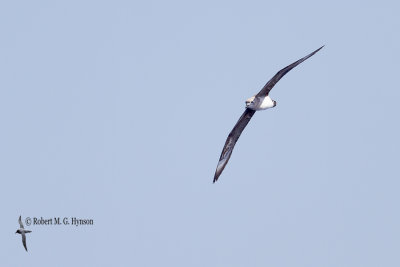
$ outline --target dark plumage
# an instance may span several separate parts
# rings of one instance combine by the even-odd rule
[[[265,85],[257,95],[246,102],[251,102],[252,106],[248,106],[228,136],[221,154],[215,173],[213,182],[215,183],[218,179],[228,162],[231,156],[234,147],[242,132],[249,122],[256,111],[260,109],[266,109],[264,108],[260,108],[258,109],[253,107],[260,107],[260,105],[269,94],[271,90],[281,78],[291,70],[304,61],[312,56],[325,46],[323,46],[318,49],[304,57],[282,69],[273,76]],[[273,107],[277,104],[273,99],[273,106],[268,106]]]

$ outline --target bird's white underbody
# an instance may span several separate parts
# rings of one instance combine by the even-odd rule
[[[277,106],[276,105],[276,101],[273,100],[268,96],[261,98],[256,98],[256,96],[252,96],[252,97],[246,100],[246,107],[256,111],[261,110],[263,110]]]

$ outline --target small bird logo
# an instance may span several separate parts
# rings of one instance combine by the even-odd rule
[[[27,252],[28,250],[27,251],[26,241],[26,235],[24,234],[28,233],[33,232],[29,230],[25,230],[21,219],[21,216],[19,216],[19,220],[18,220],[20,227],[16,232],[17,233],[21,234],[22,238],[22,242],[24,247]]]

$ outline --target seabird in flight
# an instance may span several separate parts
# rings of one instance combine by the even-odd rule
[[[269,93],[271,90],[280,79],[292,69],[304,61],[312,56],[325,46],[323,46],[306,56],[293,63],[282,69],[273,76],[271,80],[269,80],[259,93],[246,100],[246,108],[244,112],[228,136],[221,154],[216,170],[213,182],[215,183],[218,179],[228,162],[230,158],[235,145],[245,127],[246,127],[252,117],[256,111],[271,108],[276,106],[276,102],[269,97]]]
[[[18,221],[19,221],[20,228],[15,232],[21,234],[22,238],[22,242],[25,249],[27,252],[26,239],[26,235],[24,234],[32,232],[29,230],[25,230],[21,219],[21,216],[20,216]]]

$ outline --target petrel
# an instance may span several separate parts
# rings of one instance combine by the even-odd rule
[[[276,102],[269,97],[269,93],[279,80],[292,69],[304,61],[312,56],[325,46],[323,46],[313,52],[282,69],[273,76],[265,85],[258,94],[255,95],[246,100],[246,108],[244,112],[228,136],[221,154],[216,170],[214,177],[213,183],[215,183],[218,179],[228,162],[230,158],[235,145],[240,136],[242,132],[245,128],[256,111],[271,108],[276,106]]]
[[[20,228],[15,232],[21,234],[22,238],[22,242],[25,249],[27,252],[26,239],[26,235],[24,234],[32,232],[29,230],[25,230],[21,219],[21,216],[20,216],[18,221],[19,221]]]

